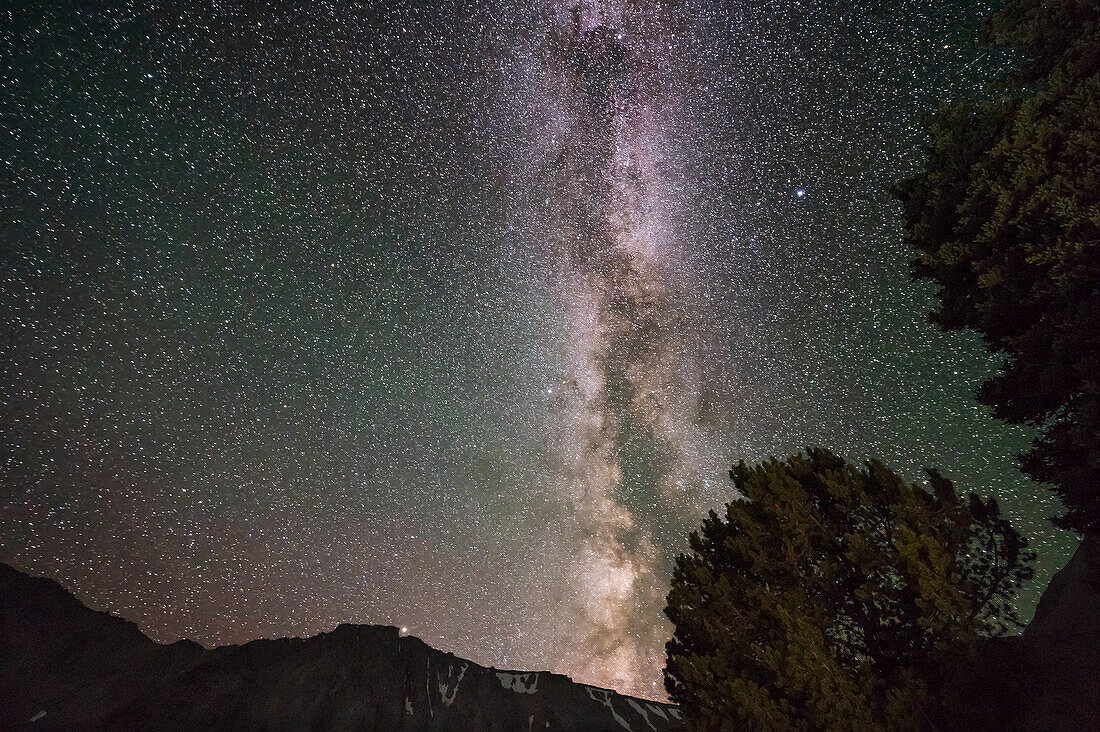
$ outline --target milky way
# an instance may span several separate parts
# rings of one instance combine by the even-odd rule
[[[666,624],[660,615],[672,561],[706,510],[733,498],[727,467],[820,444],[855,460],[874,455],[916,480],[932,464],[966,487],[996,496],[1041,551],[1038,577],[1021,601],[1026,616],[1043,581],[1065,559],[1070,541],[1045,521],[1058,507],[1012,466],[1028,435],[993,421],[971,393],[996,364],[971,333],[941,334],[925,321],[933,293],[909,280],[897,205],[887,190],[920,164],[920,117],[944,100],[970,95],[1007,60],[975,49],[971,40],[985,2],[686,2],[540,0],[472,3],[235,3],[52,2],[0,10],[0,560],[58,580],[91,606],[124,615],[161,642],[188,636],[207,645],[327,631],[343,622],[396,624],[437,647],[500,668],[551,669],[585,681],[658,699]]]
[[[650,616],[660,606],[668,567],[653,540],[651,521],[657,515],[686,511],[702,503],[707,479],[722,463],[715,454],[705,463],[706,437],[699,428],[700,355],[688,298],[694,279],[669,211],[674,208],[676,161],[664,159],[674,147],[667,135],[677,128],[676,102],[667,91],[678,85],[667,77],[674,30],[659,4],[570,3],[550,8],[536,102],[560,111],[538,157],[548,161],[533,172],[544,203],[527,212],[519,207],[510,214],[525,225],[551,269],[549,284],[562,321],[560,406],[547,426],[561,462],[559,475],[565,507],[579,525],[575,543],[578,569],[573,602],[575,646],[567,651],[568,663],[601,685],[618,686],[652,679],[660,664],[665,629]],[[650,486],[654,503],[643,508],[624,494]],[[630,457],[640,453],[649,457],[645,464]]]

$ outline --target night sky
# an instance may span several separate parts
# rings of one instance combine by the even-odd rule
[[[439,648],[496,667],[560,671],[578,680],[658,699],[668,625],[660,617],[672,560],[706,510],[733,498],[728,466],[820,444],[857,461],[875,455],[914,480],[936,465],[963,488],[995,496],[1039,551],[1039,574],[1020,602],[1029,615],[1038,589],[1068,556],[1070,540],[1045,520],[1059,509],[1052,495],[1014,470],[1028,433],[993,421],[971,393],[997,363],[972,333],[942,334],[926,321],[934,292],[910,280],[899,207],[887,189],[920,166],[922,116],[944,100],[967,98],[1010,59],[973,48],[974,28],[991,3],[823,0],[700,2],[536,0],[466,4],[340,3],[80,3],[4,3],[0,33],[0,560],[59,581],[89,605],[127,617],[160,642],[187,637],[208,645],[328,631],[341,622],[393,624]]]

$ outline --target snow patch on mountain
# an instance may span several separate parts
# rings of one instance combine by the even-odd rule
[[[539,673],[514,673],[497,671],[496,675],[505,689],[509,689],[517,693],[528,694],[536,694],[539,676]]]
[[[590,698],[604,705],[610,710],[614,720],[621,726],[629,732],[633,732],[630,725],[614,708],[612,702],[615,693],[609,690],[585,685],[584,687]]]

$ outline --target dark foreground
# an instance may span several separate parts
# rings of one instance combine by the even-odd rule
[[[676,707],[624,696],[546,672],[507,672],[481,666],[434,649],[387,626],[345,626],[308,639],[265,640],[207,650],[189,640],[163,646],[145,637],[132,622],[88,609],[54,581],[30,577],[0,563],[0,730],[466,730],[505,731],[563,730],[653,732],[685,729]],[[1087,540],[1045,591],[1034,620],[1022,635],[988,642],[982,666],[971,675],[972,687],[959,690],[956,730],[1100,730],[1100,539]]]
[[[676,707],[628,697],[550,673],[506,672],[484,667],[433,649],[415,637],[403,637],[391,626],[347,626],[307,639],[262,640],[207,650],[189,640],[163,646],[145,637],[132,622],[88,609],[54,581],[30,577],[0,563],[0,730],[517,730],[663,731],[684,729]]]

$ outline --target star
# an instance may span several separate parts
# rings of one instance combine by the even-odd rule
[[[972,393],[997,364],[971,333],[941,333],[925,320],[933,296],[910,280],[898,206],[886,191],[921,164],[921,119],[945,101],[971,96],[1003,63],[971,46],[982,7],[903,0],[886,15],[864,3],[754,4],[564,2],[467,3],[436,13],[398,2],[301,4],[258,16],[235,5],[27,3],[0,22],[0,126],[5,132],[0,319],[0,560],[56,579],[92,605],[127,617],[160,642],[188,637],[208,645],[319,633],[346,622],[413,628],[427,643],[481,663],[562,672],[582,682],[662,699],[663,647],[671,632],[661,613],[672,561],[707,511],[733,499],[728,467],[820,444],[854,461],[875,456],[913,480],[935,465],[962,487],[992,495],[1041,552],[1037,588],[1068,555],[1070,538],[1049,525],[1053,499],[1013,466],[1028,437],[993,420]],[[1027,615],[1037,593],[1029,588],[1019,600]],[[762,205],[792,195],[809,205]]]

